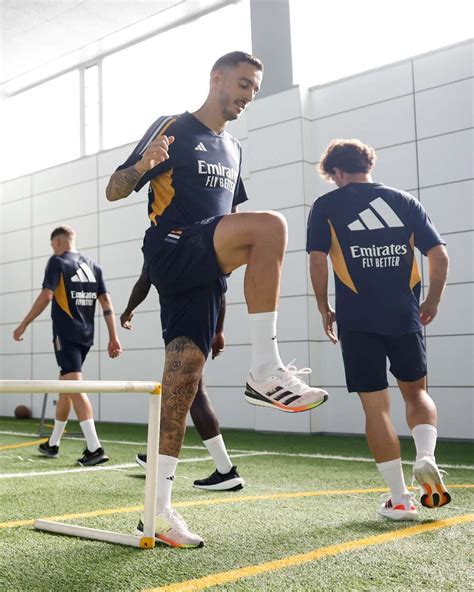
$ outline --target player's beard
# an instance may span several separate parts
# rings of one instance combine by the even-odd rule
[[[222,113],[225,121],[232,121],[237,119],[243,111],[243,110],[238,113],[232,108],[238,107],[235,102],[235,101],[231,99],[228,95],[224,95],[221,102],[222,106]]]

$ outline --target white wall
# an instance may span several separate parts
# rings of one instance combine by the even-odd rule
[[[363,417],[357,397],[346,393],[340,351],[324,338],[309,282],[305,246],[306,217],[315,197],[332,189],[315,174],[314,165],[328,141],[335,137],[357,137],[374,145],[379,156],[374,178],[417,194],[447,241],[451,257],[451,271],[443,307],[427,333],[430,390],[440,409],[439,434],[446,437],[474,438],[473,421],[474,274],[473,253],[473,101],[472,42],[305,91],[296,88],[258,100],[243,117],[229,128],[242,142],[244,153],[244,177],[251,200],[243,209],[279,209],[288,219],[290,235],[282,283],[279,325],[279,338],[283,360],[313,367],[312,383],[328,388],[332,399],[318,411],[293,416],[250,406],[242,400],[243,384],[250,357],[249,334],[242,288],[243,271],[235,272],[229,282],[226,328],[227,347],[223,357],[206,364],[206,382],[222,426],[274,431],[363,433]],[[141,240],[147,226],[146,189],[122,202],[110,203],[104,198],[108,177],[131,151],[132,144],[3,183],[1,202],[2,217],[0,279],[1,374],[3,378],[53,378],[57,372],[51,345],[50,321],[47,312],[30,327],[23,343],[14,343],[10,335],[40,290],[44,266],[50,253],[49,232],[60,223],[70,223],[78,233],[78,248],[101,264],[118,314],[123,310],[131,288],[141,269]],[[119,331],[125,351],[118,360],[109,360],[106,353],[107,339],[103,319],[97,319],[96,342],[83,370],[89,379],[160,379],[164,353],[159,323],[157,295],[152,292],[136,313],[134,332]],[[146,420],[145,396],[94,396],[95,413],[100,420],[142,422]],[[10,415],[18,403],[31,400],[29,395],[0,397],[0,415]],[[400,397],[394,392],[394,420],[400,433],[407,434]],[[35,416],[41,411],[41,396],[31,396]]]

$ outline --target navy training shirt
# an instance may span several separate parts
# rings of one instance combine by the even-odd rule
[[[315,201],[309,214],[307,236],[307,251],[321,251],[330,255],[334,271],[336,291],[336,317],[338,325],[347,330],[369,332],[390,335],[401,335],[421,330],[422,326],[419,319],[419,300],[421,288],[421,280],[414,249],[418,248],[424,255],[433,247],[445,243],[427,215],[420,202],[410,194],[378,183],[351,183],[325,195]]]
[[[63,340],[79,344],[86,347],[93,345],[94,329],[94,317],[97,297],[107,292],[100,267],[78,252],[68,251],[59,256],[53,255],[48,261],[42,287],[53,291],[54,295],[51,309],[51,316],[53,323],[53,340],[58,336]]]
[[[226,131],[217,134],[188,112],[180,115],[161,117],[154,122],[128,158],[117,170],[127,168],[139,161],[150,142],[161,135],[174,136],[175,140],[169,147],[169,158],[144,174],[137,183],[134,191],[139,191],[146,183],[150,183],[148,194],[148,213],[152,227],[162,230],[164,236],[171,230],[183,228],[201,220],[230,213],[232,208],[248,199],[241,176],[241,163],[242,157],[240,143]]]

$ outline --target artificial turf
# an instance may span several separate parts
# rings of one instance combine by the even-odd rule
[[[377,516],[380,492],[354,492],[384,487],[372,462],[315,458],[303,455],[333,455],[370,458],[364,438],[320,435],[306,436],[230,431],[223,434],[245,481],[247,486],[239,492],[207,492],[192,488],[192,479],[205,477],[215,469],[207,454],[193,428],[188,430],[180,464],[173,492],[174,502],[193,530],[201,534],[207,543],[203,549],[178,550],[160,546],[148,551],[35,531],[30,523],[34,518],[97,511],[97,516],[75,518],[72,523],[122,532],[134,532],[140,513],[135,508],[143,503],[144,471],[134,464],[135,453],[143,451],[147,433],[144,426],[117,424],[98,424],[98,432],[111,459],[107,466],[132,465],[108,470],[26,476],[30,472],[74,469],[84,443],[63,438],[58,459],[40,457],[35,445],[17,448],[1,448],[30,441],[30,437],[0,434],[0,473],[19,476],[0,479],[0,590],[38,592],[133,591],[146,590],[288,558],[326,547],[379,535],[397,533],[413,526],[473,514],[474,445],[466,442],[439,442],[437,452],[439,464],[469,465],[473,468],[450,468],[447,483],[452,486],[453,502],[436,512],[421,509],[418,523],[392,523]],[[340,553],[336,551],[319,559],[223,583],[209,589],[257,591],[310,590],[465,590],[474,588],[472,543],[473,522],[468,522]],[[18,421],[0,418],[0,431],[31,433],[31,441],[37,439],[38,423],[33,420]],[[402,440],[403,457],[413,461],[414,452],[411,440]],[[274,453],[239,457],[244,451]],[[29,522],[23,526],[5,525],[18,520]],[[112,443],[105,440],[134,442],[138,445]],[[113,514],[99,515],[106,509],[114,509]],[[409,482],[410,466],[403,467]]]

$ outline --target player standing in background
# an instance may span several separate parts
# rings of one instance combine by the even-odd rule
[[[93,342],[94,334],[94,316],[97,299],[101,305],[109,334],[108,353],[111,358],[117,357],[122,350],[117,336],[112,302],[107,292],[100,267],[89,259],[80,254],[75,247],[75,231],[70,227],[65,225],[54,229],[51,235],[51,244],[54,254],[48,261],[43,282],[43,288],[30,310],[13,334],[15,340],[20,341],[29,324],[52,302],[51,313],[53,324],[53,341],[55,354],[60,371],[60,380],[82,380],[82,366]],[[61,393],[58,398],[54,428],[49,440],[39,445],[39,450],[43,455],[53,458],[58,456],[60,441],[65,429],[70,412],[73,407],[86,440],[86,448],[78,462],[81,466],[91,466],[101,464],[109,460],[100,444],[96,431],[91,403],[86,393]]]
[[[307,241],[312,281],[325,332],[334,344],[340,339],[348,390],[359,394],[365,414],[367,440],[380,472],[390,490],[390,497],[380,508],[381,515],[394,520],[414,520],[417,512],[406,486],[402,470],[399,441],[390,418],[390,404],[386,368],[387,357],[405,402],[407,422],[413,436],[416,448],[414,476],[421,488],[421,504],[432,509],[447,504],[451,498],[444,485],[434,457],[437,435],[437,409],[426,389],[426,355],[422,329],[435,318],[447,278],[448,256],[444,242],[418,200],[408,193],[372,181],[371,172],[376,157],[373,149],[357,140],[333,140],[319,161],[320,175],[334,182],[339,188],[315,200],[309,216]],[[425,298],[420,305],[421,279],[415,254],[415,246],[427,257],[429,264],[429,287]],[[328,297],[328,253],[331,257],[336,285],[336,311],[332,309]],[[337,320],[338,338],[334,332],[333,324]]]
[[[233,466],[220,431],[219,422],[203,384],[203,379],[201,376],[196,395],[190,407],[190,414],[193,422],[203,442],[216,465],[216,470],[207,478],[194,481],[194,486],[200,489],[219,491],[233,491],[243,488],[244,480],[237,472],[237,468]],[[132,319],[134,315],[134,311],[148,295],[151,285],[146,276],[146,272],[142,269],[142,273],[133,287],[126,308],[120,317],[121,326],[128,330],[132,329]],[[216,333],[211,344],[212,360],[221,354],[224,348],[225,340],[223,330],[225,314],[225,295],[221,305],[221,310],[216,325]],[[145,469],[147,460],[147,454],[139,453],[136,457],[137,463]]]

